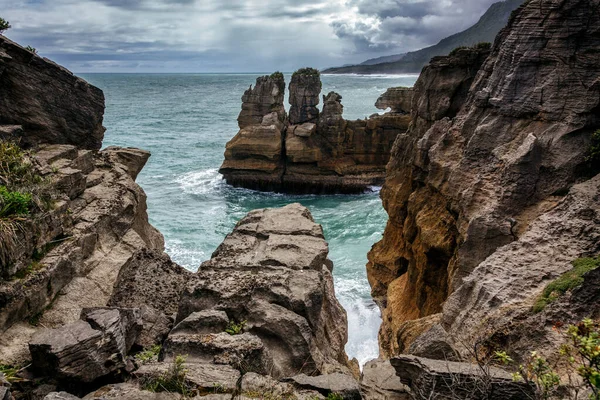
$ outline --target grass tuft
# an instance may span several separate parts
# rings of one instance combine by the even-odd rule
[[[596,258],[580,258],[573,261],[573,269],[568,271],[552,282],[548,284],[542,293],[537,299],[533,307],[533,311],[537,313],[541,311],[549,304],[555,301],[568,291],[581,285],[584,281],[583,276],[590,271],[600,267],[600,255]]]

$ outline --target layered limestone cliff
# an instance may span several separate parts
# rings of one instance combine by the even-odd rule
[[[598,0],[528,1],[513,14],[506,29],[498,36],[489,56],[487,50],[465,49],[449,57],[435,58],[424,70],[414,88],[411,129],[396,140],[381,197],[390,217],[383,238],[369,253],[368,273],[374,296],[382,310],[383,322],[380,332],[381,353],[388,356],[408,351],[426,356],[453,357],[466,349],[459,345],[489,338],[502,331],[525,350],[543,347],[551,330],[550,317],[531,317],[544,327],[537,329],[539,344],[523,323],[519,331],[512,323],[531,315],[531,304],[549,282],[570,268],[570,262],[579,257],[599,254],[597,179],[576,185],[587,178],[582,171],[593,132],[600,127],[600,53]],[[564,316],[565,323],[582,317],[584,313],[574,312]]]
[[[406,89],[403,94],[404,103],[392,99],[394,106],[391,112],[364,120],[348,121],[343,118],[342,95],[332,92],[323,97],[323,107],[321,113],[317,107],[322,84],[317,70],[303,69],[295,72],[289,85],[290,117],[283,115],[283,97],[281,91],[283,76],[279,74],[258,78],[255,87],[246,92],[242,99],[242,110],[238,120],[248,121],[248,110],[262,111],[262,115],[254,113],[254,125],[240,124],[241,131],[226,145],[225,160],[220,170],[229,184],[258,190],[305,193],[316,193],[339,192],[344,193],[363,192],[370,186],[382,184],[392,145],[396,137],[406,131],[410,122],[409,110],[401,107],[409,103],[412,90]]]

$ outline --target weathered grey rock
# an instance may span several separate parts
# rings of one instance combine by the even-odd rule
[[[4,386],[0,386],[0,400],[13,400],[13,397],[10,391],[9,387]]]
[[[224,332],[217,334],[189,334],[182,332],[170,334],[165,342],[161,353],[162,361],[168,362],[174,360],[177,355],[186,355],[188,360],[192,363],[227,365],[241,370],[267,374],[271,372],[272,364],[271,356],[260,338],[247,332],[235,336]]]
[[[33,368],[57,379],[68,379],[72,381],[90,382],[114,372],[126,366],[126,356],[141,327],[139,319],[139,310],[127,309],[90,309],[82,311],[82,318],[87,319],[75,322],[56,329],[48,329],[38,332],[29,343]]]
[[[316,131],[316,124],[312,123],[305,123],[300,125],[291,126],[287,129],[290,129],[294,135],[301,137],[309,137],[313,135]]]
[[[285,91],[285,83],[283,75],[274,74],[270,76],[264,76],[257,78],[255,88],[250,87],[242,97],[242,109],[238,117],[238,126],[242,129],[251,125],[260,125],[263,121],[263,117],[275,112],[279,121],[282,122],[285,120],[285,109],[283,103]]]
[[[346,370],[347,360],[344,349],[347,338],[345,312],[335,298],[331,273],[331,263],[327,258],[328,251],[321,227],[314,223],[308,210],[296,203],[279,209],[254,210],[239,222],[234,230],[214,252],[212,259],[202,264],[195,278],[190,280],[181,298],[177,322],[183,321],[195,312],[221,311],[226,313],[228,319],[237,322],[246,321],[245,330],[264,347],[270,360],[269,373],[276,377],[294,375],[301,371],[327,372],[337,370]],[[176,330],[170,334],[165,346],[171,354],[188,354],[197,347],[206,353],[205,335],[180,334]]]
[[[219,392],[232,393],[237,387],[237,383],[241,376],[240,372],[228,365],[221,365],[186,362],[184,365],[186,372],[185,379],[188,384],[194,387],[201,393]],[[135,376],[139,382],[143,382],[148,379],[166,373],[171,366],[171,363],[161,363],[145,364],[135,371]]]
[[[121,269],[108,304],[114,307],[135,307],[141,305],[143,329],[136,343],[141,347],[146,348],[162,342],[172,327],[174,316],[176,314],[180,296],[186,282],[193,274],[171,261],[169,256],[161,252],[143,249],[135,254]]]
[[[101,90],[76,77],[69,71],[48,60],[28,51],[5,37],[0,35],[0,51],[3,55],[0,59],[0,121],[0,125],[22,125],[22,131],[9,130],[8,135],[4,134],[5,130],[0,131],[0,138],[13,138],[17,134],[22,145],[33,146],[42,143],[58,143],[75,145],[81,148],[100,149],[105,129],[102,125],[104,109],[104,96]]]
[[[401,87],[390,88],[376,100],[375,106],[379,109],[384,110],[388,108],[394,113],[410,114],[412,106],[413,94],[413,88]]]
[[[289,116],[289,120],[292,125],[302,124],[308,122],[313,122],[317,120],[319,115],[319,111],[317,107],[322,86],[319,72],[311,68],[305,68],[297,71],[293,74],[289,87],[290,94],[289,99],[290,106]]]
[[[174,333],[189,333],[194,334],[217,333],[224,332],[226,329],[230,321],[225,312],[214,310],[204,310],[206,311],[195,312],[191,314],[175,326],[171,332]]]
[[[292,377],[286,380],[298,388],[317,391],[326,397],[330,394],[340,394],[344,399],[357,400],[362,399],[358,382],[353,377],[349,375],[338,373],[329,374],[316,376],[309,376],[302,374]]]
[[[376,359],[378,360],[372,360],[366,363],[363,368],[360,383],[360,388],[363,400],[410,400],[409,389],[401,381],[396,374],[396,370],[392,366],[388,360]]]
[[[135,180],[143,168],[150,157],[150,152],[135,148],[122,148],[114,146],[108,146],[103,152],[106,156],[114,162],[123,165],[132,179]]]
[[[510,373],[494,367],[487,367],[488,372],[484,374],[479,366],[473,364],[433,360],[411,356],[399,356],[391,359],[391,363],[402,381],[410,387],[416,398],[437,398],[442,399],[471,398],[484,398],[500,400],[517,400],[534,397],[534,386],[521,382],[514,382]]]
[[[44,397],[44,400],[80,400],[80,398],[69,393],[64,391],[62,392],[54,392],[50,393]]]
[[[449,344],[451,340],[445,330],[438,324],[435,324],[424,333],[420,335],[413,341],[408,349],[407,353],[415,356],[448,361],[461,361],[457,351]]]
[[[131,400],[178,400],[183,398],[179,393],[166,393],[168,392],[155,393],[143,390],[136,384],[128,383],[122,383],[120,384],[113,384],[105,386],[87,395],[82,399],[87,400],[103,400],[108,399]]]

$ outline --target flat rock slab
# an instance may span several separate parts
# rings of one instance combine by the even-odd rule
[[[398,356],[390,361],[401,381],[410,387],[412,391],[423,398],[455,399],[458,392],[466,398],[486,398],[492,400],[520,400],[526,398],[534,398],[534,388],[522,382],[514,382],[511,374],[498,368],[490,367],[485,375],[479,366],[469,363],[442,361],[410,356]]]
[[[187,370],[186,377],[186,381],[202,393],[213,392],[217,390],[231,393],[236,389],[237,383],[241,375],[239,371],[227,365],[204,364],[198,363],[185,363],[185,369]],[[171,366],[171,363],[162,362],[143,365],[135,372],[135,376],[142,381],[149,377],[166,373]]]
[[[320,393],[326,396],[330,394],[340,394],[344,399],[357,400],[362,399],[358,382],[351,376],[339,373],[330,374],[315,376],[308,376],[304,374],[297,375],[286,380],[298,388],[318,391]]]

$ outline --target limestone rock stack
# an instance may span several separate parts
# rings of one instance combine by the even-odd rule
[[[294,73],[290,85],[290,113],[288,118],[281,118],[281,114],[267,114],[268,109],[263,109],[263,120],[259,122],[257,117],[253,126],[239,125],[242,129],[226,146],[225,159],[220,170],[229,184],[259,190],[299,193],[352,193],[363,192],[370,186],[379,185],[383,183],[387,163],[393,142],[398,135],[407,131],[411,116],[406,113],[392,112],[381,116],[377,115],[365,120],[349,121],[343,119],[342,97],[334,91],[323,97],[323,109],[321,113],[317,107],[322,86],[319,72],[306,67]],[[262,85],[270,85],[271,77],[262,77],[257,80],[255,91],[263,93]],[[242,114],[251,107],[246,103],[250,97],[246,94],[243,98]],[[410,89],[406,89],[405,98],[410,97]],[[284,106],[278,103],[273,109],[280,109]]]
[[[546,284],[570,268],[574,258],[598,254],[598,212],[595,180],[577,185],[588,178],[582,171],[594,131],[600,128],[600,55],[598,0],[540,1],[527,2],[513,14],[506,29],[501,32],[489,55],[485,48],[463,49],[448,57],[435,58],[423,71],[415,87],[412,105],[412,125],[406,135],[399,136],[394,146],[382,197],[389,219],[383,239],[369,253],[368,273],[372,288],[383,314],[380,342],[382,353],[388,355],[432,347],[464,351],[457,343],[502,336],[518,342],[524,351],[549,344],[543,338],[551,334],[551,320],[537,314],[539,329],[537,344],[524,328],[519,331],[512,322],[531,316],[531,306]],[[571,313],[561,322],[573,322],[582,315]],[[438,333],[431,335],[425,333],[431,326]]]

